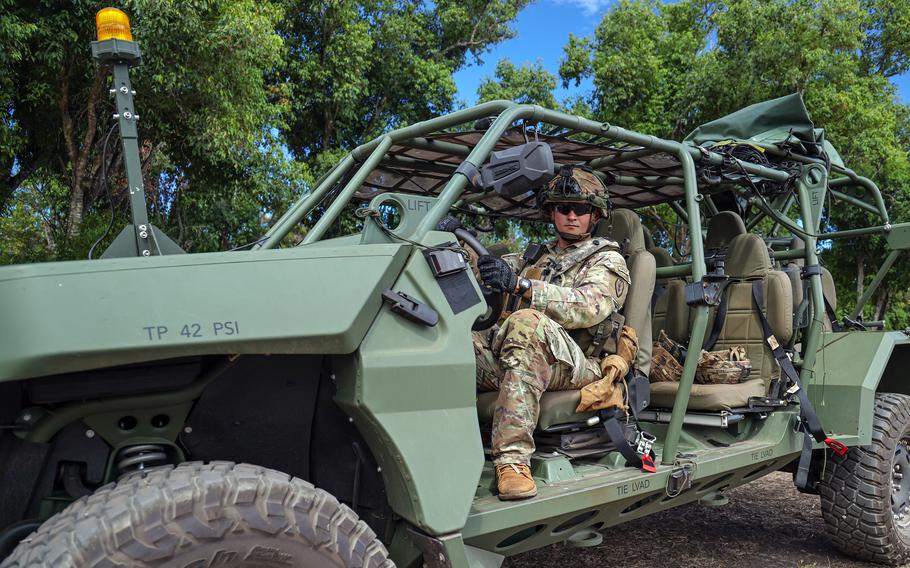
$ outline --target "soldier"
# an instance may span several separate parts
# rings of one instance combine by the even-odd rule
[[[538,420],[540,396],[544,391],[579,389],[601,378],[600,358],[605,340],[614,329],[611,318],[622,306],[631,282],[625,262],[616,243],[604,238],[591,238],[592,229],[600,219],[610,214],[607,188],[589,168],[566,166],[537,196],[538,206],[555,226],[558,237],[541,248],[543,254],[536,259],[531,255],[506,255],[502,259],[486,255],[477,261],[481,279],[490,288],[511,294],[516,308],[493,333],[474,332],[474,347],[477,360],[477,382],[479,390],[499,390],[492,426],[492,451],[500,500],[508,500],[532,497],[538,493],[528,465],[535,448],[533,434]]]

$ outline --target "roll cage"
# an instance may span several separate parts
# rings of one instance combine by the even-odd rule
[[[322,239],[348,203],[391,192],[419,195],[433,199],[423,218],[397,237],[420,242],[453,207],[477,207],[489,214],[523,220],[535,220],[534,191],[509,198],[474,186],[466,173],[485,164],[492,152],[524,143],[531,137],[550,144],[557,167],[561,164],[584,164],[603,176],[608,172],[616,180],[610,187],[612,204],[633,209],[667,202],[688,226],[690,235],[702,235],[702,220],[719,212],[712,195],[732,190],[755,206],[758,212],[744,220],[751,231],[767,218],[772,222],[770,238],[783,228],[804,241],[804,247],[773,251],[773,259],[803,258],[806,266],[818,266],[817,241],[884,234],[892,251],[852,312],[855,319],[903,248],[910,248],[910,225],[892,226],[879,187],[842,164],[833,147],[821,138],[811,139],[816,131],[809,121],[801,137],[792,128],[776,137],[743,137],[743,128],[731,136],[695,136],[680,142],[634,132],[621,127],[531,105],[494,101],[392,131],[356,148],[281,216],[253,249],[271,249],[320,205],[324,211],[299,244],[312,244]],[[807,273],[812,317],[802,336],[803,358],[797,362],[803,382],[811,378],[823,332],[824,300],[820,273]],[[662,453],[664,465],[674,461],[698,358],[687,358]],[[875,216],[878,224],[842,230],[823,230],[821,219],[826,195],[842,204],[856,207]],[[688,276],[694,282],[708,282],[703,239],[691,238],[689,262],[657,269],[657,277]],[[695,306],[689,349],[697,352],[702,348],[710,306],[705,303]],[[806,113],[797,94],[733,113],[772,114],[777,103],[796,104]],[[765,159],[749,159],[749,153],[730,151],[743,146],[757,150]],[[494,117],[486,129],[468,128],[473,122]]]

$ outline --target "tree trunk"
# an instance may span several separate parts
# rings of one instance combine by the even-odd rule
[[[64,141],[72,170],[70,199],[66,227],[67,236],[72,237],[78,234],[87,208],[91,205],[86,198],[92,194],[87,190],[91,187],[92,177],[89,173],[89,159],[92,153],[95,140],[98,114],[96,108],[103,84],[105,74],[100,66],[96,71],[85,108],[87,122],[85,132],[80,145],[76,143],[76,126],[70,113],[69,86],[69,71],[65,63],[60,72],[61,95],[58,106],[63,127]]]
[[[862,296],[864,289],[864,257],[861,253],[856,257],[857,273],[857,282],[856,286],[857,298],[860,298]]]
[[[875,309],[873,313],[873,320],[884,320],[890,301],[890,289],[886,286],[883,285],[878,289]]]

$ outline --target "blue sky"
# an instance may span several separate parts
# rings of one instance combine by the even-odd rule
[[[477,97],[477,88],[484,78],[493,76],[496,64],[500,59],[507,58],[517,65],[541,61],[545,69],[556,75],[563,48],[570,33],[580,36],[590,36],[603,15],[611,4],[612,0],[537,0],[520,13],[514,26],[518,36],[497,46],[483,57],[484,65],[468,67],[454,75],[458,91],[458,97],[468,105],[475,104]],[[910,73],[895,79],[901,100],[910,103]],[[557,100],[577,91],[573,87],[567,91],[558,85]],[[586,91],[591,86],[583,83],[579,90]]]

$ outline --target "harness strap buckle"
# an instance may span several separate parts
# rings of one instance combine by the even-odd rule
[[[656,436],[640,429],[635,441],[636,452],[643,456],[643,464],[644,462],[644,457],[648,457],[650,460],[650,455],[653,445],[657,440]]]
[[[832,451],[839,455],[845,455],[848,450],[847,446],[840,442],[831,438],[826,438],[824,442]]]
[[[651,473],[656,473],[657,471],[654,461],[649,454],[644,454],[641,458],[642,465],[641,468],[643,471]]]

